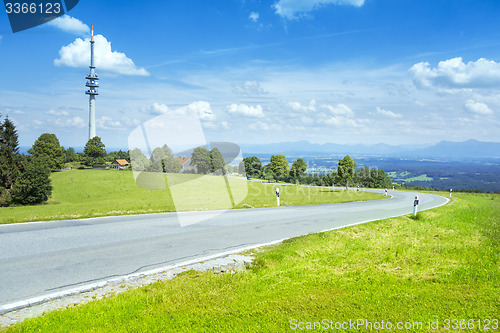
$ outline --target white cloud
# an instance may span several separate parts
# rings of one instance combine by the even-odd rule
[[[123,119],[124,123],[128,126],[131,126],[136,127],[140,125],[141,121],[139,119],[135,118],[132,119],[127,117],[124,117]]]
[[[89,33],[90,29],[88,25],[85,24],[79,20],[68,15],[64,15],[46,23],[52,27],[53,26],[63,31],[80,36],[83,36]]]
[[[493,111],[485,104],[480,102],[476,102],[473,100],[468,100],[465,105],[466,109],[467,109],[472,112],[477,114],[486,115],[493,114]]]
[[[45,112],[45,114],[49,115],[60,116],[67,116],[70,114],[66,111],[56,111],[51,109],[51,110]]]
[[[312,101],[311,99],[308,105],[303,105],[299,102],[289,102],[288,105],[292,110],[302,112],[316,111],[316,101],[313,99]]]
[[[246,116],[255,117],[264,117],[263,109],[262,109],[261,105],[253,106],[251,106],[243,104],[232,104],[226,107],[229,113],[241,114]]]
[[[383,109],[379,107],[376,107],[376,114],[377,114],[390,118],[401,118],[402,116],[401,114],[397,114],[391,111]]]
[[[230,127],[229,123],[226,121],[222,121],[221,124],[222,128],[227,129],[231,128]]]
[[[86,123],[85,122],[81,117],[75,116],[76,117],[66,118],[59,118],[54,121],[54,124],[59,127],[74,127],[81,128],[86,127]]]
[[[282,130],[282,126],[278,124],[273,123],[269,124],[265,122],[261,121],[256,121],[258,122],[253,123],[248,126],[250,129],[259,130],[269,131],[270,130],[278,131]]]
[[[350,107],[346,105],[341,103],[342,104],[337,104],[336,106],[324,104],[320,106],[327,109],[335,115],[339,115],[352,116],[354,113]]]
[[[164,104],[160,104],[155,102],[151,107],[149,111],[149,113],[153,114],[154,115],[158,115],[163,114],[168,112],[169,110],[168,106]]]
[[[116,51],[112,51],[110,42],[102,35],[94,35],[95,45],[94,53],[95,55],[95,63],[98,72],[102,70],[124,75],[149,76],[149,72],[143,68],[137,67],[131,59],[127,57],[124,53]],[[82,39],[78,38],[72,43],[59,49],[59,58],[54,60],[54,65],[59,66],[78,67],[83,68],[88,67],[90,62],[90,38]]]
[[[455,58],[439,62],[436,68],[431,68],[429,62],[422,62],[414,65],[408,70],[414,79],[416,86],[431,87],[435,86],[449,88],[462,88],[489,87],[493,85],[500,85],[500,63],[481,58],[474,62],[464,63],[461,57]]]
[[[359,7],[364,4],[364,0],[280,0],[273,5],[275,13],[287,19],[295,19],[306,13],[311,11],[316,10],[326,5],[350,5]]]
[[[249,16],[249,19],[253,21],[253,22],[257,22],[257,21],[259,18],[259,13],[257,12],[251,12]]]
[[[358,122],[354,119],[342,116],[334,116],[322,121],[322,122],[328,125],[331,125],[335,127],[339,127],[343,128],[348,127],[357,127],[359,126]]]
[[[13,113],[19,115],[25,114],[25,112],[20,110],[14,110]]]
[[[244,95],[248,96],[259,95],[267,94],[267,91],[264,90],[257,81],[245,81],[242,85],[236,86],[233,87],[233,93],[240,95]]]
[[[216,116],[212,111],[211,107],[209,103],[205,101],[199,101],[191,103],[187,107],[187,109],[190,110],[198,112],[200,119],[208,122],[212,121],[216,119]]]
[[[98,128],[105,129],[110,129],[123,127],[122,126],[120,121],[112,121],[114,120],[110,117],[106,116],[99,117],[101,118],[96,119],[96,124]]]

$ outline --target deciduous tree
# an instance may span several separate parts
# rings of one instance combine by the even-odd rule
[[[349,182],[352,182],[354,175],[356,166],[356,162],[352,159],[351,159],[349,155],[346,155],[343,159],[339,160],[338,165],[337,174],[342,185],[348,186]]]
[[[306,163],[302,158],[298,158],[292,165],[291,170],[291,176],[295,178],[299,178],[303,175],[307,168],[307,164]]]
[[[90,139],[89,139],[85,146],[84,151],[85,159],[84,163],[88,166],[91,166],[95,164],[101,164],[105,162],[106,153],[105,146],[101,141],[100,137],[96,136]]]
[[[218,148],[213,148],[210,152],[212,167],[212,172],[214,172],[217,174],[225,174],[226,172],[225,166],[225,162],[221,152],[220,152]]]
[[[289,164],[284,155],[280,154],[276,155],[272,155],[270,159],[270,167],[271,169],[277,177],[280,177],[287,176],[289,172]]]
[[[212,168],[210,153],[207,148],[200,147],[196,147],[193,151],[191,159],[191,165],[195,167],[196,168],[196,172],[199,173],[206,174],[211,172]]]
[[[55,170],[64,168],[64,165],[66,160],[66,156],[64,148],[60,146],[59,140],[57,139],[56,134],[44,133],[36,140],[31,149],[27,150],[35,159],[39,158],[43,158],[47,164],[50,170]]]

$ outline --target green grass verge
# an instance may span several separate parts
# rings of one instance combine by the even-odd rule
[[[246,272],[234,274],[193,273],[189,272],[172,280],[156,283],[84,305],[50,313],[38,318],[28,320],[6,330],[9,332],[166,332],[170,331],[187,332],[273,332],[290,330],[291,323],[320,321],[324,319],[340,322],[359,319],[396,324],[400,322],[422,323],[422,329],[404,330],[420,332],[429,331],[428,322],[438,320],[440,331],[445,331],[445,319],[474,319],[477,331],[478,320],[500,318],[500,195],[456,193],[450,204],[433,210],[420,213],[418,219],[412,219],[408,216],[388,219],[328,232],[294,238],[255,254],[254,268]]]
[[[53,189],[52,197],[47,204],[34,206],[12,207],[0,207],[0,224],[32,221],[85,218],[103,216],[165,212],[194,210],[227,209],[233,208],[227,189],[224,178],[220,176],[207,176],[199,177],[195,175],[171,174],[167,175],[169,187],[165,189],[145,189],[136,185],[132,172],[128,171],[87,169],[89,170],[68,170],[51,174]],[[281,206],[332,203],[381,199],[385,197],[379,194],[297,186],[281,186]],[[236,208],[271,207],[276,205],[275,185],[252,182],[240,178],[228,177]],[[156,184],[165,184],[163,175],[157,174]],[[173,201],[171,193],[175,194],[176,202]]]

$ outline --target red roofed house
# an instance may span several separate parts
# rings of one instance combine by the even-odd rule
[[[127,160],[123,159],[115,159],[111,164],[111,166],[118,169],[122,169],[122,170],[127,168],[131,165],[130,164]]]
[[[191,163],[191,159],[188,157],[176,156],[178,157],[175,157],[180,163],[182,166],[181,173],[186,172],[188,172],[193,169],[192,168],[190,165]]]

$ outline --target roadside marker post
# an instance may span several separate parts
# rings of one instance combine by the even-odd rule
[[[453,189],[450,189],[450,192],[449,197],[451,198],[452,197]]]
[[[280,201],[279,192],[279,188],[276,188],[276,192],[277,204],[278,208],[280,205]]]
[[[394,192],[395,188],[395,187],[394,184],[392,189]]]
[[[388,195],[388,191],[386,187],[384,195],[387,196]]]
[[[417,214],[418,210],[419,199],[418,201],[418,196],[415,196],[414,204],[413,213],[414,218]]]

